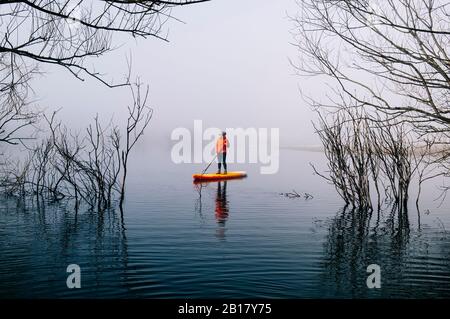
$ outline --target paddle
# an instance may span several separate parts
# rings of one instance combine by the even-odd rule
[[[216,154],[212,160],[206,168],[202,171],[201,175],[203,175],[207,170],[213,162],[217,157],[218,154],[216,152]]]

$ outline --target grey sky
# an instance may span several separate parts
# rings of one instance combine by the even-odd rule
[[[320,92],[320,88],[310,80],[296,76],[288,58],[296,58],[297,52],[291,44],[293,23],[287,18],[287,14],[295,14],[297,9],[294,0],[214,0],[208,3],[178,8],[172,14],[185,22],[169,21],[165,26],[170,42],[166,43],[157,39],[137,40],[121,37],[115,39],[115,43],[122,46],[110,54],[89,63],[95,63],[96,69],[117,80],[126,72],[126,56],[132,54],[133,72],[150,85],[150,103],[156,111],[147,135],[146,144],[159,140],[162,144],[167,141],[173,128],[180,126],[191,128],[195,119],[202,119],[205,126],[224,128],[231,127],[280,127],[281,145],[310,145],[319,143],[311,124],[312,113],[302,100],[299,93],[299,87],[306,91],[313,90]],[[62,107],[61,118],[74,127],[80,127],[97,113],[106,120],[113,115],[116,122],[123,122],[129,97],[124,89],[109,89],[90,79],[82,83],[60,69],[46,69],[49,73],[37,81],[36,93],[41,99],[40,103],[50,110]]]

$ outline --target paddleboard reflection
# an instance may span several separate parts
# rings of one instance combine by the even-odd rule
[[[202,195],[203,189],[207,187],[212,187],[216,186],[214,194],[214,202],[212,202],[214,209],[214,214],[217,226],[216,230],[215,235],[218,239],[224,240],[226,236],[226,223],[229,217],[230,212],[229,205],[229,200],[227,196],[227,184],[236,182],[236,181],[245,179],[245,176],[240,178],[235,178],[231,181],[224,180],[222,181],[194,181],[193,183],[199,195],[195,206],[195,210],[204,221],[205,216],[203,214],[203,207],[204,199]],[[206,206],[211,207],[210,204]]]
[[[220,239],[225,239],[225,233],[226,229],[225,225],[229,215],[229,203],[227,199],[227,181],[222,182],[218,182],[216,195],[215,202],[215,215],[216,221],[218,226],[216,230],[216,237]]]

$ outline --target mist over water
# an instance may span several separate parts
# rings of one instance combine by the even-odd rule
[[[434,201],[433,192],[426,194],[422,205],[431,212],[422,214],[420,226],[412,203],[408,216],[408,223],[400,226],[389,211],[373,212],[370,217],[343,209],[343,204],[331,186],[312,174],[309,162],[324,165],[323,153],[281,150],[280,171],[273,175],[260,175],[258,165],[233,164],[232,170],[246,170],[249,174],[247,179],[208,184],[201,188],[192,184],[191,174],[203,165],[176,165],[170,162],[170,152],[139,153],[132,161],[129,186],[122,219],[119,211],[94,212],[80,211],[77,215],[70,205],[51,205],[40,208],[8,199],[0,201],[0,277],[2,298],[89,297],[95,298],[194,297],[222,298],[261,297],[338,298],[362,297],[441,298],[450,296],[450,243],[448,233],[450,219],[444,208]],[[373,263],[380,264],[382,273],[382,289],[366,289],[366,267]],[[81,265],[82,289],[66,289],[66,266],[73,263]],[[289,199],[279,193],[292,191],[312,193],[313,199]]]
[[[419,215],[415,205],[416,183],[412,183],[407,214],[399,214],[385,205],[381,211],[363,212],[346,207],[332,185],[313,173],[312,162],[321,173],[327,170],[326,158],[312,124],[315,114],[302,99],[302,94],[327,99],[326,84],[315,77],[297,77],[289,59],[296,59],[299,51],[292,45],[294,25],[288,18],[299,10],[295,0],[272,1],[250,0],[215,0],[204,4],[175,8],[172,13],[179,21],[170,18],[163,28],[169,42],[152,39],[132,39],[120,34],[113,37],[117,49],[97,60],[90,60],[86,63],[105,76],[106,81],[120,82],[127,73],[127,61],[132,65],[132,74],[149,86],[149,105],[154,112],[149,126],[130,156],[124,210],[120,211],[116,205],[102,212],[88,210],[83,205],[77,212],[72,200],[37,204],[32,198],[21,200],[4,196],[0,198],[0,298],[339,298],[450,298],[450,218],[448,200],[442,197],[439,177],[423,184]],[[174,143],[170,136],[178,128],[192,132],[196,121],[202,121],[203,128],[273,130],[279,133],[280,159],[276,161],[274,174],[261,174],[262,163],[229,163],[228,171],[247,171],[248,178],[193,185],[192,174],[201,172],[210,161],[175,164],[171,153]],[[132,101],[126,88],[111,89],[88,76],[81,81],[61,68],[39,65],[41,73],[31,81],[33,105],[48,115],[58,109],[57,117],[71,133],[84,132],[97,114],[102,125],[115,122],[123,132],[127,119],[127,108]],[[371,263],[381,266],[381,289],[367,289],[367,268]],[[66,267],[75,263],[81,267],[81,289],[68,289]],[[28,155],[21,145],[1,148],[6,153],[20,158]],[[294,191],[311,194],[311,198],[289,198],[283,194]],[[49,131],[41,130],[38,137],[45,136]],[[217,170],[214,162],[209,172]]]
[[[293,25],[288,16],[297,13],[296,0],[264,1],[215,0],[207,3],[174,9],[172,15],[183,22],[170,20],[163,26],[163,33],[168,36],[169,43],[152,38],[131,40],[127,35],[115,35],[116,50],[94,61],[96,70],[107,75],[108,81],[120,82],[127,73],[127,60],[131,61],[133,76],[139,76],[140,80],[149,86],[149,104],[154,110],[153,118],[144,138],[143,148],[164,148],[169,143],[172,131],[178,127],[193,128],[194,120],[203,120],[204,127],[233,128],[280,128],[280,145],[289,146],[319,144],[320,140],[315,136],[311,122],[314,115],[302,99],[300,92],[322,94],[323,84],[313,79],[304,79],[297,77],[289,59],[295,59],[298,53],[292,44],[293,38],[291,32]],[[59,118],[65,122],[69,122],[71,127],[82,129],[97,113],[106,124],[112,117],[115,123],[123,125],[126,120],[127,106],[131,102],[128,90],[124,88],[109,89],[97,81],[87,78],[82,82],[60,68],[43,66],[44,75],[37,78],[32,84],[40,106],[48,112],[59,109]]]

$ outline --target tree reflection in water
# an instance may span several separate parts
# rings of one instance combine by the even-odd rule
[[[80,210],[75,214],[72,206],[60,204],[49,204],[37,206],[33,203],[11,198],[2,198],[0,223],[2,227],[0,249],[7,252],[12,252],[8,246],[14,246],[14,256],[4,256],[1,263],[3,269],[16,269],[15,272],[5,273],[1,276],[3,288],[0,292],[0,296],[12,297],[16,296],[29,297],[37,296],[41,298],[64,297],[105,297],[109,294],[116,296],[126,295],[127,290],[125,281],[128,264],[128,246],[125,227],[119,210],[108,209],[102,212]],[[82,289],[68,289],[65,285],[67,275],[66,268],[69,264],[79,264],[82,274]],[[33,282],[33,289],[27,289],[28,282]],[[115,288],[108,291],[106,283]],[[19,260],[21,266],[14,266]]]
[[[412,226],[409,221],[407,208],[392,207],[387,211],[372,211],[353,209],[346,207],[339,211],[337,215],[327,223],[327,233],[324,244],[324,259],[322,277],[325,289],[331,297],[336,296],[347,298],[355,297],[362,298],[378,297],[421,298],[425,297],[442,298],[449,295],[448,287],[443,286],[437,278],[450,277],[450,264],[442,255],[449,251],[448,246],[447,233],[427,226],[423,227],[419,225]],[[367,267],[371,264],[378,264],[381,268],[381,289],[368,289],[366,282],[368,276]]]

